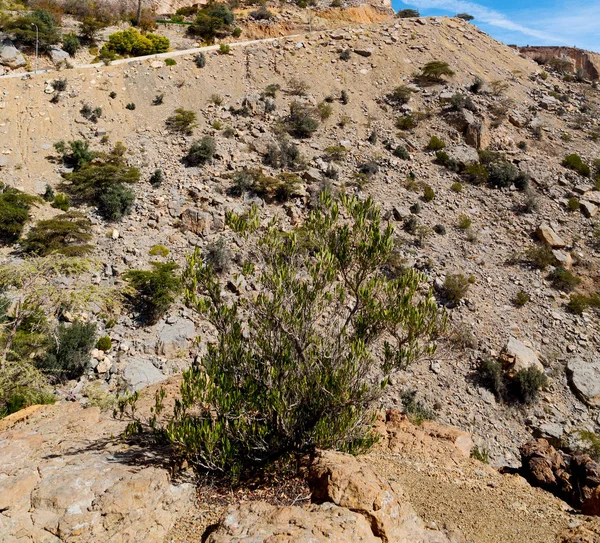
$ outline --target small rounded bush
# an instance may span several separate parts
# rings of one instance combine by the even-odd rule
[[[576,172],[585,177],[589,177],[591,172],[590,167],[585,163],[583,161],[579,155],[575,154],[570,154],[565,157],[562,163],[563,166]]]
[[[51,206],[55,208],[59,209],[63,211],[67,211],[70,207],[70,200],[68,196],[59,192],[55,196]]]
[[[205,67],[206,63],[206,58],[205,54],[201,52],[195,57],[194,61],[197,67],[201,68]]]
[[[136,107],[135,103],[128,103],[125,107],[127,109],[132,111],[136,109]]]
[[[440,235],[444,235],[446,234],[446,230],[445,226],[441,224],[438,224],[433,227],[434,232],[435,232]]]
[[[456,193],[461,193],[463,190],[463,185],[459,182],[454,182],[451,187],[451,190]]]
[[[471,219],[468,215],[464,214],[461,213],[458,217],[457,223],[459,228],[463,230],[469,229],[472,223]]]
[[[431,186],[427,185],[426,187],[425,185],[423,197],[426,202],[430,202],[434,200],[435,196],[435,192],[434,190]]]
[[[409,160],[410,156],[408,152],[404,147],[399,145],[394,149],[393,154],[394,156],[403,160]]]
[[[172,58],[166,58],[165,61],[165,65],[168,66],[173,66],[177,64],[177,62]]]
[[[149,254],[151,256],[159,256],[166,257],[169,253],[169,249],[162,245],[155,245],[150,249]]]
[[[197,166],[205,163],[211,159],[215,153],[216,149],[214,138],[206,136],[199,140],[193,143],[184,160],[188,166]]]
[[[522,307],[523,306],[531,300],[530,295],[521,289],[516,295],[514,299],[514,305],[518,307]]]
[[[567,205],[568,210],[572,212],[578,211],[580,208],[580,202],[578,198],[574,197],[573,197],[568,200]]]
[[[96,345],[96,348],[102,351],[107,352],[112,348],[112,342],[109,336],[104,336],[100,338],[99,338]]]
[[[426,147],[427,150],[434,151],[438,151],[446,147],[446,145],[440,138],[436,136],[432,136],[429,141]]]

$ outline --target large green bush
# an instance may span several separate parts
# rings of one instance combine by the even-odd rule
[[[176,263],[170,262],[166,263],[152,262],[152,270],[129,270],[124,277],[130,284],[134,292],[130,295],[131,302],[139,312],[141,320],[151,324],[157,322],[170,307],[181,287],[181,281],[177,271],[179,267]]]
[[[62,254],[68,256],[80,256],[89,253],[93,247],[87,243],[92,239],[91,228],[91,222],[82,214],[78,212],[68,212],[50,219],[40,221],[30,229],[22,243],[23,251],[38,256],[44,256],[54,253]]]
[[[167,52],[170,46],[169,39],[163,36],[149,33],[145,34],[140,33],[137,29],[132,27],[126,30],[116,32],[110,35],[108,42],[103,45],[100,51],[100,58],[114,58],[115,55],[128,56],[138,56],[149,55]]]
[[[7,187],[0,183],[0,243],[7,244],[14,243],[20,236],[25,224],[30,216],[30,209],[32,205],[40,200],[39,197],[26,194],[16,189]]]
[[[41,368],[52,375],[58,380],[78,378],[83,374],[90,360],[90,353],[96,342],[96,325],[92,323],[84,323],[80,321],[76,321],[69,325],[59,324],[55,343],[45,359],[40,364]]]
[[[573,170],[577,172],[581,175],[585,177],[589,177],[591,173],[591,170],[588,164],[584,163],[580,156],[577,154],[571,154],[566,156],[563,160],[562,165],[567,168]]]
[[[188,33],[194,36],[198,36],[207,43],[213,43],[216,37],[224,37],[233,31],[234,16],[228,5],[224,3],[213,3],[198,12],[194,23],[188,27]]]
[[[193,142],[188,152],[184,158],[184,162],[189,166],[199,166],[211,160],[216,151],[216,144],[214,138],[210,136],[206,136],[197,141]]]
[[[431,291],[423,287],[426,276],[411,268],[396,279],[387,279],[384,268],[394,246],[392,226],[382,227],[380,212],[371,199],[365,200],[344,196],[337,202],[326,190],[304,224],[285,233],[272,224],[253,245],[261,266],[243,266],[259,294],[232,301],[224,298],[221,280],[205,265],[199,251],[189,257],[185,278],[187,303],[214,326],[218,335],[206,354],[184,373],[181,393],[172,418],[166,422],[150,421],[154,430],[180,454],[202,468],[233,473],[295,453],[304,454],[318,447],[357,451],[373,442],[371,428],[378,402],[392,370],[405,367],[422,354],[434,352],[433,341],[443,322]],[[162,411],[162,394],[157,395],[157,413]],[[139,429],[142,421],[135,421],[130,429]]]
[[[285,121],[287,130],[289,134],[297,138],[308,138],[319,128],[319,115],[318,110],[302,103],[295,101],[290,104],[290,112]]]
[[[77,170],[81,168],[85,164],[92,161],[95,156],[94,152],[90,151],[89,146],[89,142],[86,140],[76,140],[68,142],[68,149],[66,143],[62,140],[54,144],[55,149],[61,156],[63,163],[67,166]]]
[[[79,170],[63,174],[65,181],[63,185],[65,190],[69,192],[81,202],[95,205],[102,216],[109,220],[117,220],[128,212],[135,198],[133,191],[126,186],[135,183],[140,179],[139,169],[127,166],[124,156],[126,148],[118,142],[109,154],[95,153],[92,161],[84,164]]]
[[[60,41],[60,29],[55,17],[51,12],[45,9],[36,9],[27,14],[8,21],[3,29],[19,43],[34,46],[36,42],[36,29],[34,25],[37,25],[39,31],[38,36],[40,49],[45,50]]]

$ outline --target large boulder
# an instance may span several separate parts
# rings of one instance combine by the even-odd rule
[[[376,473],[367,463],[347,454],[330,451],[320,451],[311,467],[309,473],[309,484],[312,491],[312,500],[318,502],[330,502],[361,514],[368,519],[374,534],[384,541],[395,541],[448,542],[446,536],[439,532],[426,530],[423,522],[417,515],[401,488],[397,486],[393,487]]]
[[[115,420],[111,414],[92,407],[84,409],[79,403],[62,403],[30,410],[28,418],[0,431],[0,538],[3,543],[31,542],[48,543],[72,543],[90,541],[97,543],[162,543],[178,518],[193,504],[194,486],[190,484],[173,485],[167,470],[137,461],[135,467],[124,443],[114,438],[123,432],[126,422]]]
[[[6,38],[0,42],[0,64],[13,69],[26,66],[27,62],[25,58],[21,53],[14,45],[10,39]]]
[[[176,320],[173,324],[165,323],[159,328],[158,335],[158,341],[156,347],[157,354],[162,355],[168,358],[177,358],[182,356],[182,352],[186,354],[191,342],[196,336],[196,329],[194,323],[188,319],[183,318]]]
[[[182,225],[188,230],[200,236],[210,233],[213,222],[213,218],[211,214],[195,209],[187,208],[182,211],[180,218]]]
[[[508,340],[502,352],[502,357],[503,363],[508,372],[513,375],[522,370],[528,369],[532,367],[543,373],[544,368],[534,351],[517,339],[511,336]]]
[[[70,54],[58,47],[54,46],[49,49],[49,54],[52,61],[55,65],[68,61],[70,58]]]
[[[467,144],[477,149],[484,149],[488,147],[490,143],[490,135],[486,120],[475,116],[470,110],[463,109],[448,113],[445,117],[446,121],[460,132],[464,137]]]
[[[450,159],[456,161],[460,165],[464,167],[465,166],[478,163],[479,161],[479,156],[477,152],[473,147],[462,144],[451,146],[445,149]]]
[[[129,389],[133,391],[138,391],[150,385],[161,382],[167,379],[167,376],[162,373],[150,360],[139,358],[131,358],[126,361],[123,373],[123,377],[127,384]]]
[[[597,357],[589,362],[577,356],[568,360],[566,369],[570,383],[576,394],[583,402],[592,407],[600,407],[600,358]]]
[[[537,228],[536,233],[539,240],[553,248],[557,249],[564,248],[567,244],[547,223],[543,223]]]
[[[571,479],[568,467],[563,456],[551,446],[547,440],[541,438],[526,443],[519,448],[521,456],[522,470],[525,477],[531,484],[545,489],[563,498],[568,498],[572,493],[573,489],[571,483]]]

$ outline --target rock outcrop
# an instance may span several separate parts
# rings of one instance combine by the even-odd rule
[[[58,543],[92,541],[96,543],[113,542],[161,542],[178,517],[192,504],[194,489],[191,484],[174,485],[165,469],[134,459],[135,455],[124,443],[114,438],[122,433],[125,424],[96,408],[82,408],[78,403],[62,403],[28,410],[27,417],[21,417],[14,426],[0,430],[0,540],[4,543],[30,542],[41,543]]]
[[[320,451],[310,467],[309,480],[313,503],[307,507],[278,507],[260,502],[232,506],[226,510],[216,529],[207,539],[208,543],[258,543],[274,541],[281,543],[316,543],[337,541],[348,543],[449,543],[453,541],[440,531],[427,529],[410,504],[401,488],[397,485],[393,486],[376,473],[365,460],[346,454],[329,451]]]

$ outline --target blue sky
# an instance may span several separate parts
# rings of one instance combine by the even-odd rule
[[[504,43],[523,45],[567,45],[600,52],[600,0],[532,0],[528,1],[506,0],[413,0],[404,2],[392,0],[395,10],[409,8],[418,9],[422,15],[453,15],[464,11],[476,17],[474,23],[487,33]]]

